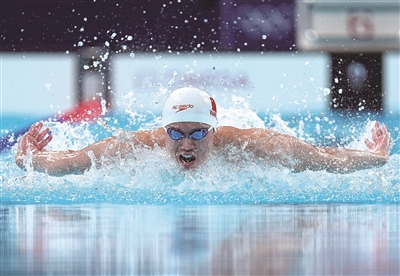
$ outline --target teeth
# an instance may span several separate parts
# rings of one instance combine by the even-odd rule
[[[191,162],[195,160],[195,157],[191,154],[183,154],[179,156],[180,160],[183,162],[187,163]]]

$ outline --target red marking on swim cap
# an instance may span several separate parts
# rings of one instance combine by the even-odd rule
[[[217,117],[217,108],[215,100],[211,97],[210,96],[211,106],[210,115],[215,116],[213,117]]]

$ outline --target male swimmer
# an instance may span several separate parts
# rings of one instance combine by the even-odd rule
[[[23,169],[30,165],[36,171],[59,176],[69,174],[83,173],[94,166],[101,167],[102,163],[102,156],[106,156],[118,158],[129,158],[134,152],[134,147],[160,147],[165,149],[176,163],[185,168],[189,169],[201,166],[213,150],[227,151],[233,148],[250,153],[264,162],[266,166],[283,166],[297,172],[307,170],[326,170],[331,172],[344,173],[383,165],[388,161],[390,150],[390,136],[385,126],[376,123],[372,129],[372,141],[366,139],[365,143],[368,149],[364,151],[344,148],[322,148],[305,142],[295,137],[272,130],[259,128],[241,129],[229,126],[217,126],[217,107],[213,98],[206,92],[197,88],[185,87],[176,90],[169,95],[164,104],[162,111],[162,128],[133,132],[130,141],[122,141],[116,137],[107,138],[79,150],[48,151],[44,148],[51,142],[52,136],[48,128],[43,129],[43,122],[32,125],[29,131],[20,139],[16,155],[16,163]]]

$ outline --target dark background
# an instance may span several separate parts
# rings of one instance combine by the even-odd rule
[[[42,1],[1,0],[1,52],[20,51],[75,51],[82,47],[89,46],[106,46],[112,51],[145,51],[149,52],[204,51],[260,51],[289,51],[294,49],[295,40],[294,33],[294,1],[269,1],[179,0],[164,1],[158,0],[105,1],[97,0],[69,1],[64,0]]]
[[[271,52],[297,51],[295,44],[295,0],[151,0],[110,1],[96,0],[69,1],[65,0],[37,1],[0,0],[1,16],[0,52],[78,52],[91,46],[98,46],[109,53],[128,52],[174,53],[183,52]],[[365,110],[382,110],[382,78],[381,53],[375,53],[362,56],[353,53],[339,54],[332,53],[331,89],[331,109],[350,109],[359,110],[361,104]],[[365,85],[356,89],[349,87],[350,79],[358,79],[357,75],[342,76],[340,72],[345,72],[354,61],[368,69]],[[334,81],[340,79],[339,84]]]

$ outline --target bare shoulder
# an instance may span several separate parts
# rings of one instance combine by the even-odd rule
[[[248,137],[252,136],[267,135],[274,135],[279,134],[279,133],[273,130],[261,128],[251,128],[243,129],[231,126],[222,126],[217,128],[216,136],[218,136],[222,138],[228,138],[235,139],[248,136]]]
[[[254,128],[242,129],[230,126],[222,126],[218,127],[215,135],[214,143],[216,147],[222,147],[228,145],[242,146],[243,142],[250,145],[262,141],[264,142],[269,140],[272,136],[280,134],[275,131],[267,129],[259,128]]]
[[[86,153],[89,151],[93,151],[97,157],[103,154],[106,154],[110,156],[117,156],[115,155],[123,156],[128,153],[131,153],[135,147],[153,148],[157,146],[165,147],[165,137],[163,133],[164,130],[162,129],[151,130],[147,130],[132,132],[124,132],[119,134],[115,136],[109,137],[95,143],[81,150],[82,153]]]
[[[159,146],[164,147],[165,145],[165,136],[164,129],[162,128],[156,128],[158,129],[150,130],[143,130],[131,133],[132,135],[132,142],[136,144],[141,144],[145,146],[152,147]]]

